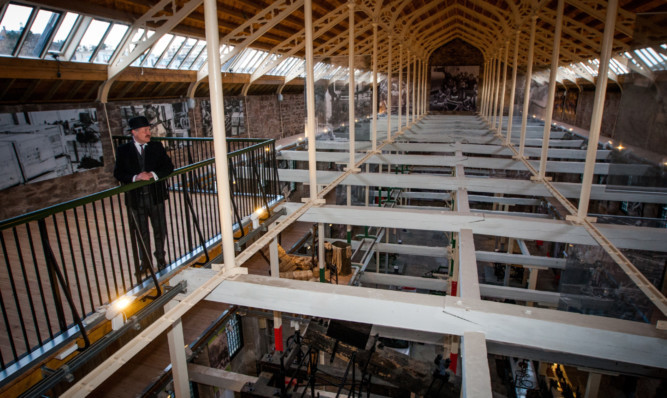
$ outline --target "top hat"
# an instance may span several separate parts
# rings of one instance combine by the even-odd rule
[[[128,120],[128,124],[131,131],[132,130],[138,129],[144,127],[150,127],[151,125],[148,120],[145,116],[138,116],[132,118]]]

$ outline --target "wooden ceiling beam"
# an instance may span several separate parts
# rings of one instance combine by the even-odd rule
[[[58,69],[60,66],[61,79],[66,80],[106,80],[107,76],[106,69],[106,65],[71,62],[58,62],[46,60],[0,57],[0,78],[33,79],[57,79]]]

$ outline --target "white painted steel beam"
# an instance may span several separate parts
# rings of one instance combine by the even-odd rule
[[[445,292],[448,290],[448,282],[446,279],[428,278],[391,274],[371,272],[365,272],[360,276],[360,281],[366,286],[372,284],[376,284],[390,286],[410,287],[420,289],[431,290]]]
[[[652,367],[667,368],[667,346],[664,332],[656,330],[653,325],[538,308],[528,308],[520,306],[476,300],[469,300],[459,297],[427,295],[340,285],[334,285],[273,278],[257,275],[238,275],[225,280],[208,296],[206,300],[278,311],[427,332],[462,336],[467,332],[482,332],[491,341],[633,363]]]
[[[462,229],[459,233],[459,283],[458,288],[460,297],[470,299],[480,299],[480,290],[475,249],[473,232],[469,229]]]
[[[461,151],[465,153],[504,156],[510,157],[514,154],[510,149],[499,145],[493,145],[450,143],[434,143],[398,142],[385,146],[385,150],[404,152],[450,153]],[[561,149],[551,148],[549,151],[549,157],[553,158],[585,160],[586,156],[586,150],[574,149]],[[345,151],[349,148],[346,142],[334,141],[323,141],[317,141],[317,150],[336,150]],[[356,141],[356,151],[361,152],[366,151],[372,147],[369,141]],[[537,157],[541,154],[539,148],[526,148],[525,155],[531,157]],[[597,150],[597,159],[604,160],[611,154],[611,150]],[[551,141],[553,144],[557,141]]]
[[[205,366],[193,363],[189,363],[188,366],[190,381],[219,388],[225,390],[240,392],[246,383],[255,383],[258,378],[256,377]]]
[[[557,258],[537,256],[528,256],[520,254],[514,254],[499,252],[477,251],[476,254],[477,261],[482,262],[522,265],[528,267],[536,267],[560,269],[565,269],[567,260],[563,258]]]
[[[452,167],[458,164],[468,168],[484,169],[529,171],[521,161],[510,159],[466,156],[464,157],[450,156],[387,154],[378,154],[370,157],[367,163],[372,164],[390,164],[424,166]],[[585,163],[581,162],[563,161],[547,161],[546,166],[548,172],[581,174],[584,170]],[[342,163],[350,158],[348,152],[317,152],[317,162],[326,162]],[[649,166],[636,164],[638,165],[626,165],[621,169],[613,171],[618,175],[641,175],[648,170]],[[309,155],[302,151],[284,151],[279,152],[277,159],[282,160],[306,161]],[[608,175],[610,168],[610,163],[596,163],[594,173],[601,175]],[[539,167],[539,161],[528,161],[534,167]]]
[[[385,208],[325,205],[317,208],[311,208],[300,217],[299,221],[319,223],[349,224],[393,228],[457,232],[462,229],[471,229],[473,233],[494,236],[504,236],[516,239],[538,240],[598,246],[596,242],[582,225],[572,225],[566,221],[537,219],[531,218],[471,213],[464,214],[450,211],[425,211]],[[599,225],[599,230],[618,248],[634,249],[663,252],[667,251],[667,229],[612,225]],[[294,213],[301,205],[294,203],[284,203],[288,215]]]
[[[552,196],[548,189],[542,185],[530,181],[498,178],[472,178],[468,177],[461,179],[436,175],[418,174],[392,174],[360,173],[346,177],[341,185],[382,186],[401,188],[426,189],[446,191],[452,191],[464,186],[469,192],[500,193],[514,195],[520,195],[540,197],[548,197]],[[667,204],[667,195],[636,192],[621,192],[607,191],[605,185],[592,185],[591,199],[602,200],[624,201]],[[308,183],[308,170],[298,170],[278,169],[280,181]],[[580,184],[574,183],[551,183],[565,198],[579,198]],[[332,171],[317,171],[318,184],[328,185],[343,173]]]
[[[557,292],[552,292],[533,290],[529,289],[500,286],[485,284],[480,284],[480,292],[482,297],[487,297],[532,302],[536,302],[550,306],[558,306],[561,294]]]
[[[463,372],[461,397],[468,398],[485,398],[493,396],[491,386],[491,382],[486,345],[486,341],[484,333],[470,331],[464,333],[462,341],[462,374]]]

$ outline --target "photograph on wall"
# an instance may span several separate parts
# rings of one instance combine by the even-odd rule
[[[435,111],[456,111],[473,112],[477,110],[478,79],[479,75],[479,66],[431,66],[430,110]]]
[[[103,152],[97,117],[97,110],[93,108],[74,109],[34,112],[0,113],[0,190],[17,185],[46,180],[103,166]]]
[[[326,57],[317,59],[318,67],[315,78],[315,100],[316,130],[317,134],[326,133],[331,139],[347,137],[349,133],[349,111],[350,103],[349,84],[350,80],[348,71],[349,59],[345,57]],[[371,59],[365,55],[355,57],[354,62],[355,66],[354,87],[354,116],[356,121],[355,134],[357,140],[368,140],[370,119],[372,112],[372,74],[368,71]]]
[[[578,101],[579,92],[572,90],[567,90],[565,97],[563,112],[563,121],[569,123],[574,123],[576,119],[576,109]]]
[[[224,97],[225,133],[225,137],[233,137],[242,136],[246,133],[245,122],[245,110],[243,98],[237,97]],[[202,126],[205,137],[213,137],[210,100],[201,100]]]
[[[171,104],[152,104],[125,106],[121,107],[122,122],[123,132],[128,135],[130,134],[128,126],[129,119],[138,116],[145,116],[152,126],[152,135],[155,137],[190,137],[190,124],[188,114],[188,107],[186,102],[180,102]]]

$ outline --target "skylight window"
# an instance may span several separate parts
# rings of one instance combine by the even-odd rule
[[[194,70],[199,70],[203,64],[207,59],[207,50],[205,46],[204,46],[199,56],[189,69]]]
[[[179,49],[175,53],[167,65],[168,68],[173,69],[178,69],[197,42],[198,39],[190,38],[185,39]]]
[[[16,47],[20,40],[33,11],[33,8],[15,4],[9,4],[2,20],[0,23],[0,55],[14,55]]]
[[[178,66],[181,69],[189,69],[205,48],[207,44],[203,40],[199,40],[190,51],[182,62],[180,66]],[[176,63],[172,66],[177,67]]]
[[[162,54],[171,41],[174,35],[169,34],[165,34],[152,46],[151,51],[148,56],[144,62],[142,66],[149,67],[154,67]]]
[[[79,18],[79,14],[67,12],[55,35],[53,40],[48,50],[50,52],[59,52],[62,50],[65,43],[67,39],[70,35],[75,24]]]
[[[49,40],[55,29],[59,18],[61,14],[43,9],[38,12],[36,17],[27,33],[22,45],[19,56],[23,57],[40,58],[49,42]]]
[[[127,25],[118,24],[114,24],[109,33],[106,37],[100,50],[98,51],[97,55],[93,61],[95,63],[100,63],[107,64],[116,50],[121,41],[125,35],[129,28]]]
[[[96,52],[107,32],[111,24],[109,22],[93,19],[89,25],[74,54],[71,61],[80,62],[89,62]]]
[[[185,42],[186,38],[182,36],[175,36],[167,48],[163,53],[161,58],[156,65],[157,68],[166,68],[170,63],[180,49],[184,42]]]
[[[267,75],[281,76],[285,76],[302,60],[298,58],[294,57],[289,57],[281,62],[275,67],[268,72],[267,71]],[[274,54],[272,57],[272,61],[278,58]]]
[[[246,48],[233,64],[229,67],[228,71],[238,73],[252,73],[259,65],[268,55],[268,52],[256,50],[251,48]]]

